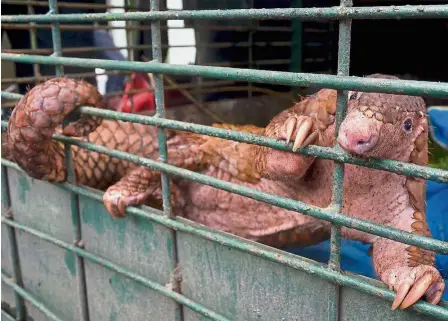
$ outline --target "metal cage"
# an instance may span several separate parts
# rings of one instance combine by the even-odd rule
[[[230,81],[338,89],[336,129],[345,116],[348,90],[419,95],[448,99],[448,83],[404,80],[378,80],[349,76],[352,19],[403,19],[448,18],[448,5],[424,5],[353,7],[351,0],[342,0],[338,7],[304,8],[162,11],[158,0],[150,0],[150,10],[115,13],[58,14],[58,0],[48,0],[49,14],[10,15],[1,17],[2,24],[22,26],[35,31],[38,23],[51,24],[53,47],[51,56],[41,56],[33,34],[29,54],[1,53],[1,60],[19,63],[33,64],[36,72],[41,64],[56,66],[56,76],[64,75],[64,67],[69,66],[106,69],[116,72],[140,71],[154,73],[155,79],[156,115],[147,116],[81,107],[82,114],[151,125],[159,127],[160,161],[152,160],[55,134],[53,138],[65,144],[69,174],[68,182],[61,184],[38,183],[26,177],[15,163],[2,159],[2,212],[13,206],[13,211],[2,214],[2,243],[2,259],[10,261],[10,271],[2,266],[2,283],[13,290],[15,309],[1,309],[4,320],[27,320],[27,314],[35,320],[105,320],[124,320],[119,310],[127,311],[126,320],[305,320],[387,320],[448,320],[448,303],[434,305],[419,301],[406,311],[390,311],[389,305],[396,295],[379,282],[340,271],[341,245],[340,226],[348,227],[448,255],[448,243],[347,216],[341,212],[344,162],[448,184],[448,171],[389,160],[364,161],[346,154],[338,148],[308,147],[298,152],[336,161],[332,205],[323,209],[294,200],[240,186],[167,164],[167,154],[164,128],[193,132],[288,151],[292,148],[287,144],[260,136],[169,119],[165,117],[163,74],[202,77]],[[194,65],[172,65],[162,62],[161,21],[180,19],[248,20],[339,21],[337,75]],[[172,215],[170,207],[169,175],[174,175],[331,222],[331,253],[328,265],[324,265],[220,232],[213,231]],[[110,222],[101,203],[103,195],[98,191],[73,184],[70,144],[153,168],[162,171],[163,212],[149,208],[130,207],[127,211],[132,223]],[[151,62],[121,61],[64,57],[60,35],[61,23],[98,22],[116,21],[151,21],[152,58]],[[39,289],[42,285],[26,280],[26,273],[37,269],[36,259],[45,254],[49,269],[57,269],[64,259],[67,266],[61,271],[46,280],[64,280],[60,290]],[[21,197],[46,198],[55,203],[57,213],[47,220],[41,207],[38,221],[27,202],[14,202]],[[271,293],[262,293],[258,285],[249,285],[254,268],[266,281]],[[107,286],[107,277],[110,286],[121,287],[116,302],[95,287]],[[63,250],[52,258],[46,250],[41,253],[35,249],[47,246],[51,244]],[[113,243],[116,237],[122,238],[120,247],[101,249],[107,241]],[[178,290],[177,266],[182,266],[184,282]],[[17,100],[21,95],[2,91],[2,98]],[[62,298],[64,287],[73,287],[78,292]],[[21,241],[35,244],[19,255]],[[141,263],[138,251],[151,256],[152,260]],[[303,294],[297,302],[284,298],[292,298],[302,290]],[[109,308],[104,305],[121,302],[122,306]],[[86,224],[94,225],[97,234],[86,228]],[[226,283],[217,279],[217,273],[221,273]],[[71,300],[70,308],[63,305],[64,300]],[[201,256],[202,250],[206,252],[214,258]],[[126,46],[131,53],[139,47]],[[71,211],[68,221],[63,209]],[[36,77],[27,81],[38,81],[42,78]],[[14,216],[16,207],[21,217]],[[129,235],[131,226],[135,236]],[[2,129],[8,124],[2,120]],[[200,265],[208,265],[209,271]]]

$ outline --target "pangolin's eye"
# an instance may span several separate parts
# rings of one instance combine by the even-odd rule
[[[404,121],[403,126],[404,131],[408,133],[411,132],[412,128],[412,120],[409,118]]]
[[[356,98],[357,92],[354,91],[350,91],[349,94],[349,100],[352,100]]]

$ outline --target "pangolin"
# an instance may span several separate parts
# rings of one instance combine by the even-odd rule
[[[158,150],[155,127],[82,115],[62,128],[62,120],[80,105],[103,108],[103,100],[96,88],[84,81],[57,77],[34,87],[17,104],[10,118],[1,156],[14,160],[31,178],[63,183],[67,178],[63,145],[51,139],[56,131],[83,140],[154,159],[158,157]],[[200,172],[213,177],[266,192],[302,201],[318,207],[326,207],[331,203],[334,161],[187,132],[166,130],[169,164]],[[173,177],[171,181],[172,207],[175,214],[210,227],[279,248],[292,245],[312,245],[327,239],[330,234],[330,226],[328,222],[194,182]],[[377,93],[349,92],[347,116],[341,124],[337,141],[345,151],[362,157],[390,159],[427,165],[428,127],[424,100],[420,97]],[[388,172],[347,164],[345,168],[342,211],[350,215],[417,234],[430,236],[425,213],[425,181]],[[407,308],[422,297],[434,305],[439,302],[445,287],[444,280],[434,265],[435,257],[433,252],[352,229],[342,227],[342,236],[371,244],[374,268],[379,278],[397,293],[391,309]],[[117,218],[124,217],[127,206],[141,204],[161,204],[160,172],[112,157],[72,146],[76,183],[105,190],[103,201],[110,214]],[[336,90],[323,89],[276,115],[265,128],[248,125],[216,124],[212,126],[261,135],[293,143],[293,151],[311,144],[329,147],[334,145]],[[397,79],[392,76],[375,74],[366,77]]]

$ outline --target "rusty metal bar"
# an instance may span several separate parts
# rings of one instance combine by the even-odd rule
[[[176,10],[152,12],[105,13],[85,14],[36,15],[31,16],[19,15],[6,15],[1,17],[1,22],[70,22],[81,21],[85,22],[100,21],[127,20],[181,20],[192,19],[247,20],[251,19],[256,20],[282,20],[299,19],[303,21],[319,21],[349,19],[362,19],[366,20],[385,19],[442,19],[448,17],[448,5],[428,5],[424,6],[416,5],[406,5],[402,6],[385,6],[357,7],[299,8],[257,9],[202,10]]]

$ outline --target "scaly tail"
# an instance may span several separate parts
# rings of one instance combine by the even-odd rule
[[[65,181],[67,176],[64,161],[64,152],[63,145],[52,140],[52,135],[70,113],[80,106],[91,106],[104,109],[103,98],[94,86],[84,81],[65,78],[54,78],[34,87],[19,101],[14,110],[8,123],[7,137],[8,151],[8,158],[13,160],[30,176],[37,179],[60,182]],[[77,120],[68,124],[62,131],[65,135],[78,137],[85,136],[98,127],[101,123],[102,118],[83,115]]]

